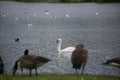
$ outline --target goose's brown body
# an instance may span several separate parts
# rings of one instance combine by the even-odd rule
[[[20,61],[19,64],[20,66],[25,68],[28,69],[33,69],[37,67],[41,66],[49,61],[51,61],[47,58],[35,55],[24,55],[20,57]]]
[[[84,68],[87,62],[88,54],[88,52],[85,48],[84,50],[84,46],[82,44],[78,44],[80,45],[77,45],[75,50],[73,52],[71,58],[71,60],[73,67],[76,71],[76,74],[77,72],[78,74],[77,69],[81,69],[82,66],[82,74],[84,69]]]
[[[37,76],[37,68],[43,65],[49,61],[51,61],[49,59],[38,55],[33,55],[29,54],[27,55],[23,55],[19,58],[20,59],[16,61],[14,66],[13,68],[13,72],[14,76],[18,67],[18,64],[21,68],[25,68],[30,70],[30,76],[31,74],[31,70],[34,69],[35,69],[36,73]]]

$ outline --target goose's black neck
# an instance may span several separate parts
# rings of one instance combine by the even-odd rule
[[[17,70],[18,66],[18,64],[19,60],[18,59],[15,63],[14,68],[15,69]]]
[[[24,55],[28,55],[29,52],[27,48],[24,52]]]
[[[15,65],[13,67],[13,74],[14,76],[18,68],[18,64],[19,60],[18,59],[15,63]]]

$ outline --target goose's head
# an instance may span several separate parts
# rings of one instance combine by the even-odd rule
[[[24,55],[28,55],[29,52],[27,48],[24,52]]]
[[[76,49],[80,48],[84,48],[84,45],[82,44],[78,44],[76,47]]]

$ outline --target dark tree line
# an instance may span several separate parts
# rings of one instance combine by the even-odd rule
[[[60,2],[102,2],[100,3],[104,2],[102,3],[107,2],[120,2],[120,0],[60,0]]]
[[[120,2],[120,0],[5,0],[8,1],[15,1],[28,2],[50,2],[63,3],[71,3],[76,2],[74,3],[87,2],[91,2],[104,3],[116,2]],[[1,1],[6,1],[4,0],[0,0]]]

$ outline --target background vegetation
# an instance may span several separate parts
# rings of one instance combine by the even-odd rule
[[[74,3],[87,2],[92,2],[102,3],[106,3],[110,2],[108,3],[113,2],[120,2],[120,0],[5,0],[8,1],[15,1],[28,2],[49,2],[62,3]],[[0,0],[1,1],[6,1],[4,0]]]

